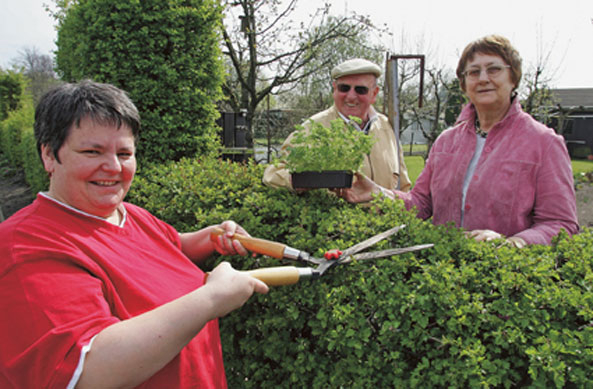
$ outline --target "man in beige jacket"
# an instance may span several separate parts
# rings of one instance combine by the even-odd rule
[[[360,130],[375,137],[376,141],[369,155],[365,157],[362,169],[363,174],[378,184],[389,189],[398,189],[399,179],[399,190],[407,192],[411,186],[404,160],[402,148],[399,148],[399,159],[397,153],[396,138],[386,116],[377,112],[372,106],[379,91],[377,80],[381,75],[380,67],[369,61],[362,59],[351,59],[340,64],[331,70],[334,105],[328,109],[314,115],[303,124],[305,129],[310,128],[309,120],[321,123],[325,126],[330,127],[330,122],[339,118],[353,125]],[[267,186],[292,188],[290,174],[283,164],[270,164],[264,172],[263,181]],[[286,154],[295,133],[292,132],[282,146],[281,152]],[[349,119],[350,115],[362,120],[360,125]]]

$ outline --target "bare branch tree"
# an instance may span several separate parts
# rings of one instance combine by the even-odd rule
[[[54,69],[54,62],[51,56],[46,54],[41,54],[37,48],[33,47],[24,47],[19,53],[17,57],[12,61],[12,65],[21,69],[29,81],[27,88],[31,94],[36,104],[43,94],[59,82]]]
[[[427,149],[424,157],[426,158],[432,145],[441,132],[453,124],[461,109],[464,99],[458,82],[445,67],[428,67],[425,71],[428,76],[428,80],[425,85],[424,92],[424,99],[425,103],[422,109],[412,105],[408,111],[411,117],[410,122],[415,123],[417,127],[427,141]]]
[[[327,43],[339,38],[353,38],[373,26],[368,18],[354,14],[348,16],[330,17],[330,4],[323,4],[312,12],[307,22],[296,23],[290,17],[297,5],[297,0],[291,0],[286,3],[278,0],[230,0],[226,2],[227,16],[222,30],[224,47],[223,52],[228,58],[228,63],[231,67],[231,74],[223,89],[228,99],[227,102],[233,110],[246,109],[248,122],[252,119],[258,106],[268,95],[282,93],[294,87],[296,83],[328,66],[332,57],[322,57],[323,49]],[[238,17],[232,18],[238,12]]]
[[[556,77],[560,64],[554,67],[551,63],[551,57],[554,50],[556,39],[544,42],[542,26],[538,25],[536,60],[535,63],[527,67],[523,76],[523,83],[520,87],[519,92],[524,111],[541,120],[546,120],[546,107],[553,107],[555,104],[550,88],[550,86]]]
[[[448,70],[443,66],[438,64],[436,51],[425,40],[424,36],[417,37],[412,44],[404,30],[400,35],[399,50],[402,55],[411,54],[415,55],[423,54],[426,59],[425,68],[426,75],[422,93],[423,107],[419,108],[419,82],[420,62],[416,60],[398,60],[398,89],[400,110],[400,136],[406,131],[410,131],[414,128],[419,130],[428,142],[428,151],[436,138],[445,127],[445,113],[449,103],[450,76]]]

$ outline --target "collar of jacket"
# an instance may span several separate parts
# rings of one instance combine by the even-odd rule
[[[340,118],[345,121],[344,122],[353,126],[360,131],[365,132],[363,133],[368,134],[369,131],[373,122],[378,118],[378,115],[376,111],[373,106],[369,106],[369,119],[366,124],[363,128],[360,128],[360,127],[357,122],[348,118],[339,111],[335,105],[334,106]]]
[[[495,124],[490,131],[495,130],[501,127],[505,127],[509,120],[513,117],[522,112],[521,104],[520,103],[518,97],[514,97],[512,101],[508,111],[502,120]],[[467,122],[473,123],[477,116],[477,113],[475,107],[472,103],[467,103],[463,108],[456,121],[454,127],[462,123]],[[474,128],[471,126],[466,126],[468,131],[474,131]]]

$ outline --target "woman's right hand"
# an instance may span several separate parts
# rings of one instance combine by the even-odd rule
[[[254,293],[267,293],[269,289],[267,285],[263,282],[246,274],[236,270],[227,262],[222,262],[210,272],[204,288],[208,289],[213,309],[213,318],[223,317],[232,311],[242,306]]]

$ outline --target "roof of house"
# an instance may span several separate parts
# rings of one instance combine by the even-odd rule
[[[551,91],[556,99],[558,104],[563,107],[593,107],[593,88],[569,88],[565,89],[552,89]]]

